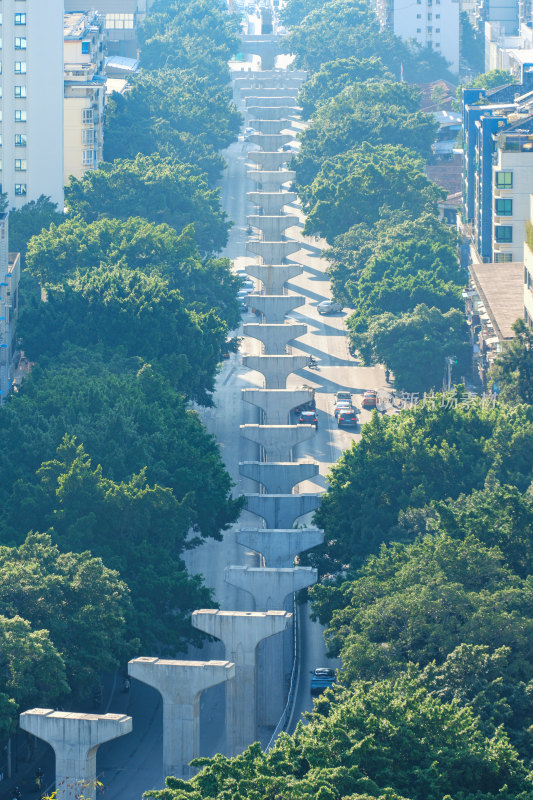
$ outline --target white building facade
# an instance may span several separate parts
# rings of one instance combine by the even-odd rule
[[[108,49],[110,54],[121,55],[134,58],[137,54],[137,29],[152,4],[153,0],[100,0],[96,2],[92,0],[65,0],[65,12],[88,11],[95,7],[105,18],[105,25],[108,38]]]
[[[395,35],[406,41],[414,41],[422,47],[430,47],[443,56],[449,64],[449,69],[456,74],[459,72],[460,40],[460,11],[459,0],[378,0],[377,11],[382,26],[391,28]]]
[[[70,175],[80,179],[87,170],[97,169],[103,157],[103,135],[106,79],[105,72],[106,39],[103,15],[91,11],[64,14],[64,56],[65,64],[64,117],[65,123],[64,134],[65,138],[64,151],[64,179],[66,185]]]
[[[48,196],[63,209],[63,169],[64,147],[63,86],[64,78],[63,55],[63,0],[3,0],[0,5],[1,15],[1,119],[0,124],[1,146],[1,185],[8,198],[9,206],[18,208],[31,200],[36,200],[42,195]]]

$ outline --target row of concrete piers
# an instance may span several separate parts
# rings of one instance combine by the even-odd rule
[[[256,188],[247,195],[258,211],[246,220],[258,233],[247,242],[247,253],[257,260],[247,269],[264,287],[249,299],[261,316],[261,322],[244,325],[244,334],[262,343],[262,354],[243,356],[244,365],[264,375],[264,388],[243,390],[243,399],[262,411],[262,424],[241,426],[241,435],[257,444],[265,460],[241,462],[239,472],[258,484],[258,492],[247,495],[247,510],[263,520],[264,527],[237,530],[237,543],[261,555],[261,567],[225,566],[225,581],[251,594],[254,600],[254,611],[205,609],[193,612],[192,626],[224,642],[225,660],[194,661],[139,657],[129,662],[128,675],[157,689],[163,698],[163,758],[165,774],[187,779],[193,774],[188,762],[200,755],[199,702],[203,690],[221,683],[226,684],[225,753],[236,756],[257,738],[258,716],[263,724],[275,726],[286,700],[282,658],[283,634],[292,624],[293,616],[286,599],[317,581],[316,570],[295,565],[297,555],[323,542],[323,532],[313,528],[294,528],[295,520],[318,507],[320,495],[293,493],[296,485],[317,475],[319,466],[311,460],[294,461],[294,447],[315,434],[314,426],[290,424],[291,409],[311,399],[311,389],[287,389],[287,377],[307,364],[304,356],[287,353],[289,342],[305,334],[308,326],[286,321],[286,315],[305,302],[305,298],[287,290],[286,282],[301,273],[300,265],[285,261],[301,247],[286,237],[286,231],[298,223],[298,217],[283,210],[297,199],[290,186],[296,174],[286,169],[291,154],[281,149],[295,137],[290,127],[299,114],[296,98],[305,73],[274,70],[276,36],[244,37],[243,50],[260,54],[266,70],[237,74],[233,81],[235,98],[245,110],[248,125],[256,131],[248,139],[258,148],[247,155],[254,168],[247,173]],[[81,794],[88,800],[96,796],[96,752],[102,743],[132,731],[132,717],[118,714],[96,715],[36,708],[20,714],[21,728],[50,743],[55,752],[57,800],[73,800]],[[268,639],[272,646],[263,648],[258,670],[258,645]]]

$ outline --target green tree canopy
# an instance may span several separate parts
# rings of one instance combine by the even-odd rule
[[[298,97],[299,104],[302,108],[302,115],[307,119],[323,104],[337,95],[344,89],[368,80],[392,80],[392,75],[385,67],[380,58],[376,57],[361,59],[352,56],[327,62],[303,84]]]
[[[20,252],[23,265],[28,244],[32,237],[36,235],[53,224],[60,224],[64,216],[50,198],[43,195],[36,201],[31,201],[18,208],[11,209],[9,216],[9,248],[11,252]]]
[[[81,179],[71,178],[66,190],[66,204],[71,214],[78,215],[88,223],[105,217],[125,220],[131,217],[142,217],[156,224],[165,223],[180,231],[192,222],[199,249],[203,252],[217,251],[226,245],[229,226],[227,216],[220,206],[220,190],[209,188],[204,174],[196,167],[157,155],[147,156],[139,154],[133,160],[119,159],[111,163],[103,163],[98,170],[87,171]]]
[[[418,216],[425,212],[435,210],[440,190],[425,177],[423,159],[411,150],[399,145],[372,145],[365,142],[360,146],[342,154],[326,160],[311,185],[304,191],[303,196],[309,210],[304,232],[323,234],[330,241],[358,223],[375,223],[383,206],[388,206],[393,209],[405,209],[409,216]]]
[[[502,399],[512,402],[518,402],[533,403],[533,330],[527,326],[523,319],[518,319],[513,325],[515,337],[504,345],[501,351],[496,358],[490,373],[490,378],[493,386],[497,387]]]
[[[371,421],[362,428],[361,438],[345,451],[330,471],[328,491],[322,496],[321,506],[315,516],[316,524],[325,530],[327,544],[317,551],[316,559],[323,572],[334,572],[340,565],[359,564],[366,555],[377,550],[381,543],[396,537],[395,527],[400,510],[423,507],[433,500],[445,500],[483,487],[488,474],[525,492],[533,477],[529,451],[533,443],[533,411],[527,406],[512,408],[503,404],[491,406],[480,401],[464,403],[458,391],[445,396],[438,395],[397,415],[381,417],[374,413]]]

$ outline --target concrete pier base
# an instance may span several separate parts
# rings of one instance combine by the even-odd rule
[[[250,612],[224,611],[212,609],[194,611],[192,615],[192,625],[210,635],[223,641],[227,659],[235,663],[235,679],[226,683],[226,734],[227,754],[231,756],[241,753],[257,738],[257,702],[256,649],[260,641],[283,631],[291,621],[292,615],[284,611]]]
[[[187,779],[193,776],[196,771],[189,766],[191,760],[200,756],[200,695],[203,690],[231,679],[235,677],[235,665],[227,661],[185,661],[167,660],[149,657],[140,657],[130,661],[128,665],[129,675],[159,690],[163,700],[163,755],[164,775]]]
[[[290,323],[266,324],[254,323],[248,323],[243,326],[243,331],[244,335],[258,340],[262,342],[264,349],[263,355],[281,355],[286,354],[286,348],[288,343],[301,336],[305,335],[307,328],[306,324]],[[251,274],[248,267],[248,274]]]
[[[232,73],[232,80],[237,81],[243,79],[256,81],[261,84],[275,80],[280,80],[284,86],[288,81],[294,81],[302,83],[306,81],[308,74],[306,70],[283,70],[269,69],[265,68],[260,70],[250,70],[244,74],[239,72]]]
[[[280,265],[288,257],[302,249],[302,243],[297,241],[265,241],[252,239],[247,241],[246,248],[247,253],[259,256],[265,265]]]
[[[265,106],[261,100],[260,105],[253,106],[249,106],[246,111],[250,119],[287,120],[300,116],[301,112],[301,108],[289,103],[282,106]]]
[[[56,800],[76,800],[82,796],[87,800],[95,800],[97,792],[96,781],[96,753],[101,744],[131,732],[132,728],[132,717],[120,714],[109,714],[101,715],[59,711],[49,709],[36,708],[23,712],[20,716],[20,728],[49,743],[55,752],[56,766]]]
[[[265,450],[267,461],[278,462],[291,461],[293,447],[315,436],[317,431],[313,425],[265,425],[245,424],[240,426],[241,436],[261,446]]]
[[[244,99],[244,104],[246,109],[253,107],[283,107],[292,106],[297,107],[296,99],[297,95],[293,90],[284,90],[283,94],[278,94],[274,88],[272,91],[266,89],[248,94],[246,90],[242,90],[241,95]]]
[[[299,225],[299,219],[296,215],[281,214],[277,215],[251,215],[247,216],[247,224],[261,231],[265,240],[274,242],[281,241],[281,237],[287,229]]]
[[[290,424],[290,412],[297,406],[304,405],[312,400],[312,392],[311,388],[303,388],[299,389],[248,389],[242,390],[242,400],[262,409],[265,417],[262,423],[268,425],[283,425]]]
[[[319,464],[313,461],[285,462],[279,462],[275,463],[246,461],[239,463],[239,473],[261,484],[267,493],[275,495],[283,495],[290,494],[295,485],[303,481],[313,479],[319,472]]]
[[[275,192],[280,191],[285,183],[291,183],[295,180],[296,172],[289,170],[247,170],[247,176],[260,187],[260,191],[271,192]]]
[[[289,568],[293,566],[296,556],[322,543],[324,539],[324,531],[314,528],[288,529],[245,529],[237,531],[237,542],[241,545],[261,554],[264,558],[267,567],[276,568]]]
[[[265,295],[249,294],[247,297],[247,304],[251,307],[259,311],[264,315],[266,324],[279,324],[285,322],[285,316],[305,303],[305,297],[296,294],[286,295]]]
[[[249,151],[247,155],[247,161],[257,164],[259,169],[269,171],[275,171],[280,169],[283,165],[288,163],[293,157],[291,153],[286,151],[269,151],[257,150],[255,151]]]
[[[277,191],[271,192],[261,191],[259,192],[248,192],[247,195],[248,200],[256,205],[261,209],[265,215],[277,215],[281,213],[284,206],[294,202],[297,198],[296,192],[282,191]]]
[[[262,119],[258,117],[257,119],[250,119],[249,124],[252,128],[260,133],[271,134],[278,134],[285,130],[290,130],[292,125],[292,120],[280,120]]]
[[[247,272],[251,275],[259,280],[263,283],[265,294],[279,295],[283,294],[285,283],[303,272],[302,264],[296,263],[289,264],[252,264],[247,266]]]
[[[243,365],[249,369],[260,372],[264,376],[266,389],[285,389],[288,376],[306,366],[307,362],[307,356],[293,355],[283,355],[261,356],[249,355],[243,357]]]
[[[259,494],[246,494],[246,507],[248,511],[261,517],[265,520],[267,528],[292,528],[296,520],[303,515],[316,510],[320,506],[321,494],[293,494],[281,495]]]
[[[317,582],[318,574],[316,569],[309,567],[270,568],[257,568],[242,566],[227,566],[225,570],[225,581],[230,584],[239,588],[253,596],[256,611],[279,610],[284,610],[285,601],[288,596]]]
[[[268,152],[276,151],[284,145],[292,141],[296,137],[291,134],[267,134],[255,133],[249,135],[248,138],[249,142],[258,145],[263,151]]]

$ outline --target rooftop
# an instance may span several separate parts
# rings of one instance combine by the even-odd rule
[[[99,29],[98,25],[93,24],[98,20],[98,15],[91,11],[76,11],[64,14],[64,38],[76,40],[85,36],[87,32],[92,33],[96,33]]]
[[[481,299],[492,324],[496,335],[500,341],[511,339],[515,336],[511,326],[519,318],[524,318],[524,262],[509,262],[507,263],[478,263],[469,265],[469,270],[472,280]]]

